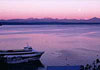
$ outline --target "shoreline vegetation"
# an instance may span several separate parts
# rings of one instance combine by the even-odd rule
[[[80,70],[100,70],[100,59],[97,59],[93,61],[92,64],[81,65],[80,68]]]
[[[98,54],[97,57],[93,62],[90,63],[92,64],[88,64],[88,63],[85,65],[80,65],[80,70],[100,70],[100,59],[98,58]]]

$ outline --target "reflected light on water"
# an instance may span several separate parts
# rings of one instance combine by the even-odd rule
[[[10,49],[21,49],[25,47],[27,42],[33,47],[33,49],[41,51],[45,51],[45,53],[41,58],[41,62],[42,60],[43,64],[47,66],[48,65],[66,65],[66,63],[72,65],[76,65],[90,63],[96,58],[97,58],[96,55],[100,53],[99,48],[100,50],[100,34],[99,29],[100,31],[99,25],[64,25],[66,26],[61,25],[57,26],[57,25],[52,26],[54,25],[36,25],[32,26],[2,26],[0,30],[0,48],[1,50]]]

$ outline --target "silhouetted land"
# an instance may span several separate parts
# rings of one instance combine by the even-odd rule
[[[94,25],[97,24],[95,25],[99,24],[100,24],[100,23],[73,23],[61,22],[0,22],[2,25],[77,25],[75,24],[80,25],[91,25],[89,24]]]
[[[57,19],[49,18],[43,18],[41,19],[35,18],[21,19],[14,19],[4,20],[0,20],[0,24],[5,25],[63,25],[76,24],[74,25],[79,24],[86,24],[84,25],[89,24],[100,24],[100,18],[95,17],[87,20],[83,19],[77,20],[79,19],[59,19],[55,18]]]
[[[76,24],[74,25],[79,24],[100,24],[100,18],[95,17],[87,20],[83,19],[77,20],[79,19],[59,19],[55,18],[57,19],[49,18],[43,18],[41,19],[35,18],[21,19],[14,19],[4,20],[0,20],[0,23],[3,25],[63,25]]]

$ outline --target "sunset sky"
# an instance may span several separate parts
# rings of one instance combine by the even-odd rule
[[[100,0],[0,0],[0,19],[9,19],[24,18],[48,18],[48,17],[53,18],[57,18],[64,19],[62,18],[75,19],[88,19],[94,17],[100,17]]]

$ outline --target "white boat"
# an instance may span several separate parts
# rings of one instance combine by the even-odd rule
[[[33,48],[27,45],[28,46],[23,48],[25,49],[17,50],[0,50],[0,62],[5,63],[13,64],[16,63],[21,63],[31,61],[39,60],[42,55],[44,52],[39,52],[32,49]]]

